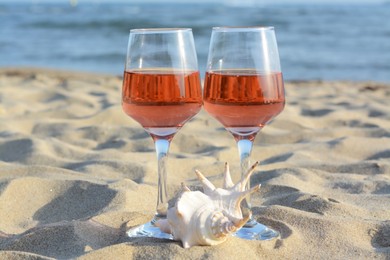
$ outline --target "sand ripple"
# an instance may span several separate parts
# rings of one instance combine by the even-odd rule
[[[390,251],[390,86],[371,82],[291,82],[286,84],[287,100],[285,111],[260,133],[255,142],[252,159],[262,162],[252,179],[252,184],[262,184],[262,190],[252,198],[254,218],[280,231],[281,238],[268,242],[248,241],[232,238],[217,247],[196,247],[186,250],[179,243],[152,239],[128,239],[125,232],[128,228],[150,220],[154,212],[157,180],[155,154],[152,140],[138,124],[124,115],[120,106],[121,81],[120,77],[44,70],[21,69],[1,70],[0,76],[0,259],[7,259],[207,259],[260,259],[388,259]],[[193,172],[196,167],[218,185],[221,181],[224,162],[228,161],[237,180],[239,169],[237,150],[233,138],[216,122],[203,111],[177,134],[171,146],[168,167],[170,180],[178,185],[184,181],[193,188],[199,185]]]

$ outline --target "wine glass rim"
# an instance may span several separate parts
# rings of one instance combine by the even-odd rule
[[[184,31],[192,31],[192,29],[190,28],[140,28],[138,29],[131,29],[130,32],[131,33],[147,34],[150,33],[174,33]]]
[[[212,30],[215,31],[235,31],[239,32],[252,31],[261,31],[270,30],[274,30],[274,27],[272,26],[243,26],[245,27],[239,26],[219,26],[217,27],[213,27]]]

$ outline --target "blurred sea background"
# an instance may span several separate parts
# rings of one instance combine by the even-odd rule
[[[247,26],[262,25],[275,27],[279,48],[283,73],[286,80],[371,80],[385,82],[390,82],[390,5],[385,3],[348,5],[344,4],[256,4],[256,0],[247,5],[242,1],[226,1],[230,4],[190,3],[186,4],[168,3],[107,3],[94,2],[86,4],[81,1],[59,1],[55,3],[40,3],[36,1],[21,3],[11,1],[7,3],[0,3],[0,67],[41,67],[122,75],[127,48],[127,42],[130,28],[168,27],[189,27],[193,29],[200,69],[203,75],[205,69],[212,26]]]

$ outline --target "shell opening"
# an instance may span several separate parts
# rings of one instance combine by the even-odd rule
[[[211,220],[211,229],[212,233],[216,238],[220,238],[225,237],[229,234],[230,234],[236,231],[237,229],[234,223],[230,220],[224,215],[220,212],[215,212]]]

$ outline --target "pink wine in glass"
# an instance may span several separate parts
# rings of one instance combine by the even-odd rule
[[[205,77],[204,94],[204,106],[206,111],[222,123],[229,132],[231,132],[236,140],[245,139],[253,140],[260,129],[283,110],[285,102],[282,73],[277,73],[261,74],[257,72],[249,70],[223,70],[221,71],[215,71],[207,72]]]
[[[169,140],[173,138],[174,134],[190,119],[200,111],[202,104],[201,90],[197,86],[199,83],[199,71],[181,73],[177,73],[171,70],[155,70],[149,70],[124,72],[122,100],[122,106],[125,113],[140,123],[153,138],[159,137]]]

